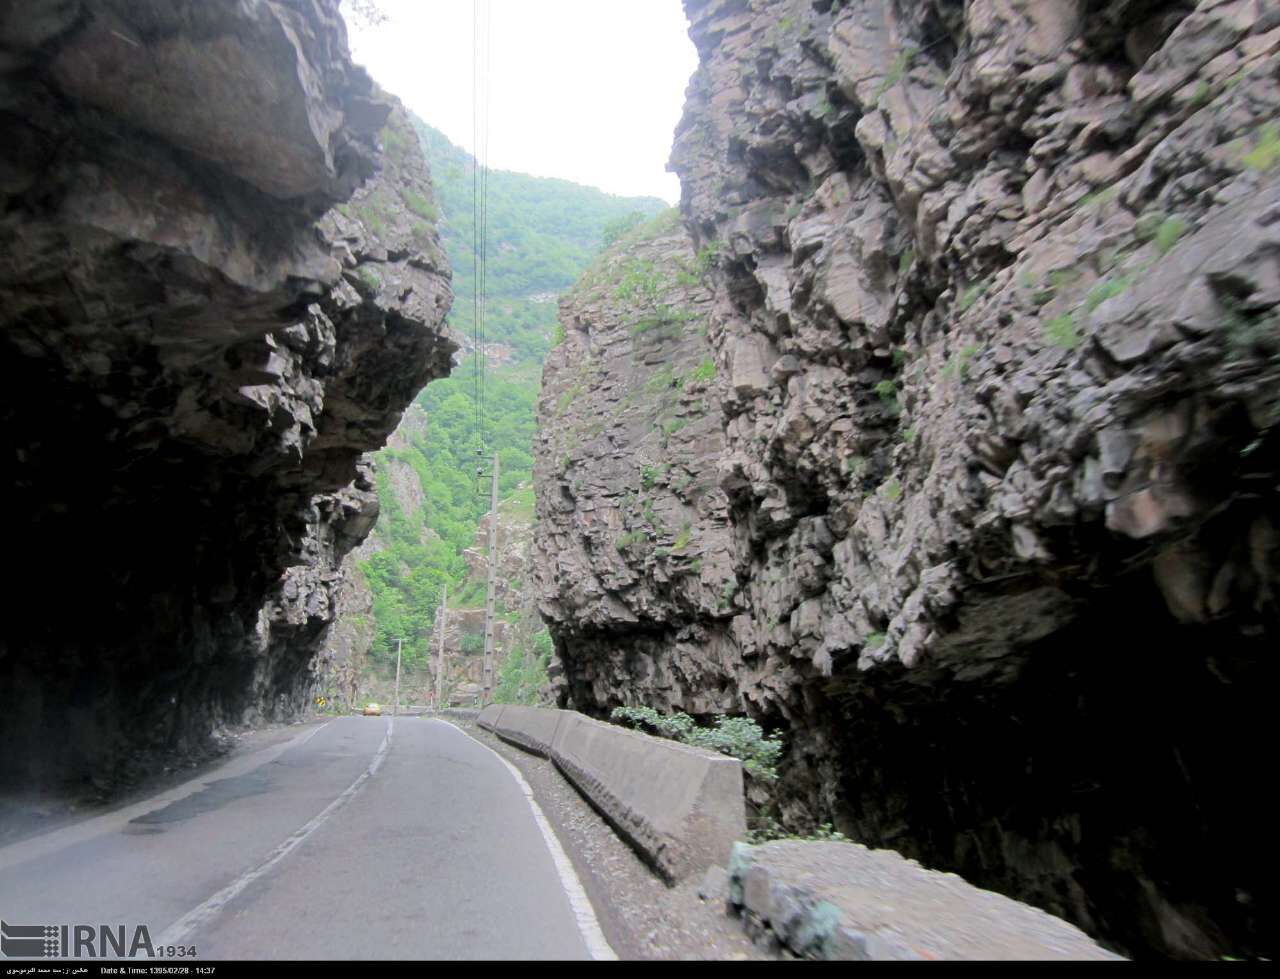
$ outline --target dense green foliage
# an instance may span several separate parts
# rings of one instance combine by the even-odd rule
[[[382,510],[376,533],[383,549],[360,566],[374,595],[375,636],[369,657],[380,672],[394,671],[396,639],[403,639],[406,666],[426,665],[428,636],[445,582],[449,583],[450,607],[475,607],[483,602],[483,583],[467,582],[462,550],[473,544],[478,522],[489,505],[487,480],[477,481],[477,465],[489,471],[489,459],[496,450],[501,464],[500,497],[532,516],[532,442],[541,366],[557,325],[556,295],[573,284],[598,253],[607,227],[634,226],[666,205],[653,198],[621,198],[564,181],[493,170],[489,177],[485,341],[512,347],[508,362],[484,370],[483,412],[476,418],[476,357],[467,355],[449,378],[431,383],[416,399],[430,419],[425,432],[403,431],[405,447],[380,451],[379,494]],[[416,117],[412,121],[432,171],[435,202],[421,202],[422,217],[434,220],[438,208],[442,236],[454,273],[455,301],[449,325],[471,337],[475,320],[473,174],[471,157]],[[419,480],[426,502],[419,513],[403,513],[385,471],[392,460],[408,466]],[[502,673],[510,696],[527,696],[532,683],[524,664],[544,670],[549,648],[537,647],[528,658],[517,648]]]
[[[748,830],[746,842],[753,845],[757,845],[783,839],[826,842],[853,842],[848,836],[836,830],[831,822],[820,824],[814,832],[806,835],[800,835],[788,832],[776,818],[766,815],[749,821],[754,824]]]
[[[395,672],[396,639],[404,639],[404,661],[409,669],[425,666],[428,654],[427,639],[444,584],[452,581],[466,570],[455,548],[436,536],[422,534],[423,518],[421,514],[405,513],[388,486],[385,471],[378,474],[379,495],[382,509],[379,521],[380,536],[388,545],[360,565],[373,597],[374,637],[370,651],[371,665],[381,673]]]
[[[397,638],[404,638],[406,663],[426,661],[428,638],[444,582],[450,582],[451,607],[466,607],[483,602],[464,588],[466,568],[460,553],[473,544],[478,522],[489,506],[489,482],[477,480],[474,448],[476,417],[471,385],[463,379],[447,378],[429,385],[416,400],[431,418],[426,433],[404,430],[405,448],[388,448],[379,453],[379,498],[382,509],[377,532],[384,549],[361,565],[374,597],[375,636],[371,652],[376,663],[393,669]],[[536,369],[525,366],[488,377],[483,423],[500,458],[500,495],[505,499],[528,497],[526,509],[531,510],[532,439],[535,423],[533,407],[540,387]],[[426,500],[419,512],[405,513],[389,484],[386,465],[395,460],[414,471]]]
[[[534,705],[538,703],[540,689],[544,683],[553,648],[549,632],[544,628],[537,631],[526,640],[514,642],[501,668],[494,696],[495,703]]]
[[[620,223],[633,225],[667,206],[657,198],[622,198],[565,181],[496,170],[489,173],[487,196],[488,237],[484,283],[489,300],[486,311],[486,337],[512,345],[519,361],[541,363],[556,321],[557,304],[546,300],[568,289],[591,263],[608,229]],[[475,246],[474,179],[473,157],[416,117],[412,118],[431,168],[436,199],[443,213],[442,235],[454,274],[455,305],[449,321],[456,329],[470,336],[474,323]]]
[[[640,728],[648,728],[658,735],[739,758],[745,770],[756,778],[770,782],[777,778],[776,765],[781,756],[782,744],[778,738],[767,738],[757,723],[748,718],[723,716],[717,718],[713,728],[700,727],[692,717],[680,712],[665,716],[648,707],[616,707],[612,712],[611,719]]]

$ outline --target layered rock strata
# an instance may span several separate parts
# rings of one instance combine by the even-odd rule
[[[702,712],[734,705],[782,731],[789,747],[778,798],[782,822],[801,831],[826,818],[856,840],[898,851],[1062,915],[1122,952],[1181,956],[1270,955],[1274,890],[1257,856],[1270,850],[1258,772],[1277,619],[1280,332],[1280,13],[1254,0],[1171,3],[1013,0],[927,3],[686,0],[700,59],[672,156],[694,245],[717,253],[708,333],[722,385],[723,450],[717,466],[731,542],[731,617],[706,652],[621,637],[665,582],[615,577],[575,609],[571,629],[615,633],[566,693],[569,705],[591,711],[630,701]]]
[[[100,1],[0,12],[0,194],[0,315],[4,323],[0,415],[9,447],[4,454],[18,525],[12,555],[17,569],[0,649],[5,774],[18,786],[58,780],[108,789],[175,752],[200,753],[214,724],[290,715],[311,692],[310,662],[333,617],[341,560],[375,523],[378,498],[361,454],[381,445],[423,383],[448,373],[455,344],[442,324],[451,299],[449,271],[435,231],[429,174],[405,115],[350,59],[335,0],[249,4]]]
[[[540,611],[551,628],[558,652],[552,666],[560,696],[575,705],[603,706],[635,692],[657,707],[681,706],[705,714],[737,707],[737,649],[729,634],[734,582],[725,497],[715,484],[715,467],[723,448],[716,370],[705,335],[712,296],[702,279],[709,267],[670,214],[662,227],[650,227],[607,251],[560,307],[564,337],[545,361],[535,452],[537,503],[534,556]]]

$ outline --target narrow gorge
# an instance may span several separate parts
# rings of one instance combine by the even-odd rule
[[[890,848],[1065,917],[1127,954],[1196,957],[1273,954],[1261,747],[1277,621],[1280,322],[1280,13],[1259,2],[1148,3],[685,0],[702,65],[691,83],[671,162],[681,178],[683,227],[653,228],[604,261],[561,305],[562,343],[547,359],[536,466],[540,605],[554,635],[560,704],[604,716],[617,704],[712,714],[746,712],[787,741],[773,811],[794,832],[828,821],[857,841]]]
[[[1061,917],[1113,951],[1137,959],[1273,958],[1276,902],[1264,785],[1267,697],[1280,625],[1280,12],[1265,0],[682,0],[697,60],[669,156],[680,204],[489,166],[486,35],[472,7],[471,149],[444,133],[467,85],[389,94],[353,58],[345,15],[387,18],[371,0],[78,0],[0,7],[0,418],[17,530],[0,655],[0,815],[83,817],[224,755],[242,732],[303,721],[330,727],[307,758],[354,772],[325,805],[341,806],[380,766],[393,727],[365,703],[482,707],[485,632],[493,627],[495,701],[571,709],[604,720],[619,706],[732,724],[781,742],[778,764],[744,771],[751,840],[789,836],[881,848]],[[432,823],[441,797],[416,767],[396,785],[408,856],[385,845],[381,810],[365,854],[418,873],[421,843],[484,833]],[[418,722],[396,764],[452,765],[432,737],[481,751],[435,718]],[[539,108],[540,139],[565,112],[624,168],[602,119],[568,100]],[[447,60],[457,26],[439,5],[440,33],[413,37],[415,58]],[[572,80],[612,92],[629,73]],[[281,845],[262,821],[261,851]]]

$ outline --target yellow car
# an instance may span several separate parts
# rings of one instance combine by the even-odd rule
[[[375,703],[369,703],[363,708],[363,716],[381,716],[381,708],[379,704]]]

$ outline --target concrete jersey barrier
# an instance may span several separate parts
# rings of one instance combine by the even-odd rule
[[[563,718],[581,716],[569,711],[513,705],[507,705],[493,721],[492,731],[501,738],[525,750],[543,757],[551,758],[555,733]]]
[[[713,865],[726,864],[734,842],[746,835],[742,769],[737,759],[601,722],[573,712],[564,712],[555,732],[551,758],[570,781],[648,861],[668,883],[676,883]]]
[[[491,704],[480,715],[478,725],[520,748],[550,758],[573,785],[654,868],[669,883],[676,883],[711,866],[727,864],[734,842],[746,836],[742,767],[738,759],[591,719],[573,711]]]
[[[477,724],[482,728],[492,732],[497,721],[507,705],[491,704],[481,710],[477,718]]]

